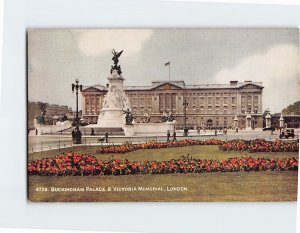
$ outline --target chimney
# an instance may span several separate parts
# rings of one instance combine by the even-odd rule
[[[237,85],[238,81],[230,81],[230,85],[235,86],[233,85]]]

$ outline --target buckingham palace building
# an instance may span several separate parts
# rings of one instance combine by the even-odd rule
[[[245,82],[232,81],[226,84],[214,84],[186,85],[184,81],[153,81],[151,85],[145,86],[124,86],[125,93],[128,96],[135,122],[145,122],[145,120],[153,122],[161,122],[162,115],[167,115],[171,113],[175,116],[177,128],[182,128],[185,122],[184,119],[186,113],[186,123],[189,128],[195,128],[200,127],[204,128],[221,127],[225,127],[230,128],[234,126],[234,121],[238,122],[238,128],[246,128],[246,119],[251,118],[251,129],[263,128],[262,103],[262,91],[264,87],[261,82],[243,81]],[[108,90],[108,86],[97,85],[92,86],[85,86],[82,91],[82,114],[83,120],[89,123],[96,123],[102,107],[104,97]]]

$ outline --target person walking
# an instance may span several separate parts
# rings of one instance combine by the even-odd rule
[[[74,143],[75,141],[75,127],[72,131],[72,139]]]
[[[171,131],[167,130],[167,142],[171,141],[170,140],[170,132]]]
[[[176,136],[176,131],[174,129],[173,136],[173,141],[177,141]]]
[[[94,136],[95,135],[94,130],[94,128],[91,128],[91,136]]]
[[[107,129],[105,132],[105,140],[107,144],[108,142],[108,137],[109,135]]]

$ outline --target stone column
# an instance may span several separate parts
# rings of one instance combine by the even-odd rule
[[[251,96],[252,97],[252,101],[251,104],[252,102],[251,110],[251,114],[254,114],[254,99],[253,92]]]
[[[260,94],[262,93],[258,94],[258,113],[260,113],[261,115],[262,111],[262,94]]]
[[[282,128],[284,127],[284,119],[282,113],[281,114],[279,121],[279,127]]]
[[[236,111],[237,115],[239,113],[241,113],[241,94],[238,92],[236,96],[236,109],[237,107]]]
[[[86,99],[85,95],[82,95],[82,114],[86,114],[85,101],[85,97]]]
[[[266,122],[266,128],[270,128],[271,126],[271,117],[269,113],[268,113],[265,118]]]

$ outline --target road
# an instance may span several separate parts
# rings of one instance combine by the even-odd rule
[[[233,131],[228,131],[226,135],[221,132],[217,132],[217,136],[215,136],[215,131],[206,131],[205,134],[202,130],[199,135],[196,130],[191,130],[188,137],[184,137],[182,131],[177,131],[177,140],[181,140],[187,138],[197,139],[204,140],[215,138],[222,140],[243,139],[249,140],[252,139],[259,139],[273,140],[279,138],[279,131],[275,131],[273,136],[270,131],[255,130],[253,131],[239,131],[237,134]],[[28,152],[31,153],[35,152],[48,150],[68,147],[77,146],[73,144],[71,136],[61,135],[49,135],[35,136],[28,136]],[[108,143],[102,143],[98,142],[99,136],[82,136],[82,145],[99,145],[122,144],[126,142],[135,143],[141,143],[146,142],[150,140],[162,141],[166,141],[166,136],[157,136],[142,135],[138,136],[131,137],[117,136],[111,136]],[[296,138],[299,138],[299,129],[295,129]]]

